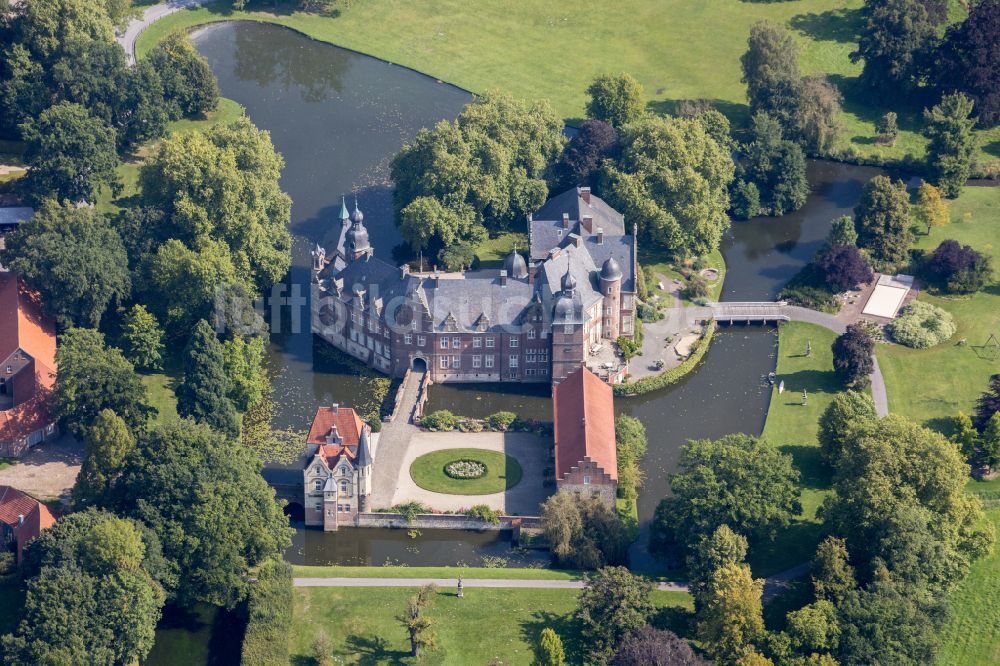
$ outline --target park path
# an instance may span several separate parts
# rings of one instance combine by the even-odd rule
[[[397,489],[408,445],[419,430],[412,422],[414,412],[425,372],[411,371],[407,376],[402,388],[402,396],[396,418],[391,422],[384,424],[379,436],[375,462],[373,466],[371,508],[389,508]]]
[[[208,0],[168,0],[168,1],[146,8],[140,17],[131,20],[124,31],[115,37],[124,50],[130,64],[134,64],[136,59],[135,46],[137,39],[142,32],[156,21],[168,15],[184,9],[192,8],[204,4]]]

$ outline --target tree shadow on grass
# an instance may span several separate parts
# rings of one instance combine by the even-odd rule
[[[649,620],[649,624],[657,628],[669,630],[683,638],[695,638],[695,614],[690,610],[676,606],[667,606],[657,609]]]
[[[345,647],[350,654],[357,657],[357,663],[362,666],[376,666],[383,663],[399,663],[410,656],[410,652],[390,649],[386,640],[381,637],[371,637],[354,634],[346,637]]]
[[[733,125],[741,126],[749,121],[749,108],[747,104],[737,103],[728,100],[716,99],[702,99],[697,101],[706,103],[727,117]],[[680,105],[686,101],[696,101],[687,99],[662,99],[647,102],[647,110],[660,115],[677,115]]]
[[[772,542],[753,544],[748,557],[748,561],[755,577],[766,577],[786,570],[811,560],[819,543],[825,535],[825,529],[821,523],[796,520],[786,528],[780,531]]]
[[[783,453],[792,456],[794,466],[801,474],[800,485],[805,488],[823,490],[831,488],[831,472],[823,462],[819,449],[815,446],[795,445],[783,445],[778,448]]]
[[[551,628],[558,634],[563,643],[567,663],[585,663],[587,652],[585,644],[580,633],[581,627],[572,613],[560,615],[547,611],[538,611],[532,614],[532,619],[523,623],[521,627],[521,636],[523,641],[529,645],[537,645],[542,632],[546,628]]]
[[[819,13],[810,13],[802,14],[792,17],[789,23],[793,29],[813,39],[821,41],[831,41],[843,43],[856,43],[863,23],[863,19],[860,9],[851,9],[842,8],[829,10]]]
[[[1000,158],[1000,140],[996,140],[984,145],[982,149],[984,152],[992,156]]]

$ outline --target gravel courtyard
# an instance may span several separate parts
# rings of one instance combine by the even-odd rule
[[[53,441],[43,443],[31,449],[25,456],[9,467],[0,470],[0,485],[9,485],[40,499],[66,498],[74,483],[83,459],[84,447],[71,436],[64,435]]]

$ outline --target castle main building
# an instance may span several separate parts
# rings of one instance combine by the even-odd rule
[[[610,384],[622,381],[627,369],[611,343],[620,336],[634,337],[638,253],[634,234],[627,233],[624,217],[585,187],[576,187],[552,198],[538,212],[528,216],[529,258],[514,251],[506,259],[502,270],[455,273],[414,273],[407,266],[397,267],[375,257],[361,211],[356,206],[352,215],[342,206],[342,229],[337,250],[330,255],[319,245],[313,252],[312,320],[314,333],[341,350],[391,376],[400,377],[410,368],[426,370],[433,382],[557,382],[584,365]]]

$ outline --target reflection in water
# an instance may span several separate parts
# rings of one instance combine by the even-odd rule
[[[281,27],[252,22],[215,25],[199,32],[194,41],[218,77],[222,94],[244,105],[255,124],[267,130],[286,163],[281,185],[292,197],[293,264],[286,296],[308,297],[309,251],[316,241],[332,247],[339,232],[337,217],[341,193],[357,193],[377,254],[387,258],[401,238],[392,220],[388,167],[393,155],[422,128],[455,116],[470,99],[469,94],[408,70],[314,41]],[[700,369],[679,384],[643,397],[618,399],[616,409],[642,419],[651,438],[644,466],[648,479],[639,501],[640,520],[647,521],[667,489],[666,476],[675,469],[679,448],[688,438],[718,437],[731,432],[761,432],[770,394],[759,382],[774,366],[776,335],[758,326],[720,329]],[[735,224],[722,246],[729,270],[724,293],[725,300],[765,300],[774,298],[783,285],[815,254],[834,217],[850,213],[865,182],[878,171],[874,169],[811,161],[808,172],[813,191],[803,209],[778,219],[762,218]],[[508,553],[507,537],[491,533],[424,532],[415,540],[401,530],[344,530],[335,534],[299,530],[289,559],[312,563],[385,563],[438,564],[477,563],[484,553]],[[286,315],[273,333],[269,364],[276,374],[277,427],[306,428],[317,405],[332,402],[357,405],[360,383],[351,375],[316,371],[308,323],[296,330],[294,318]],[[506,409],[532,418],[552,418],[548,386],[445,386],[432,387],[430,408],[444,408],[475,417]]]

